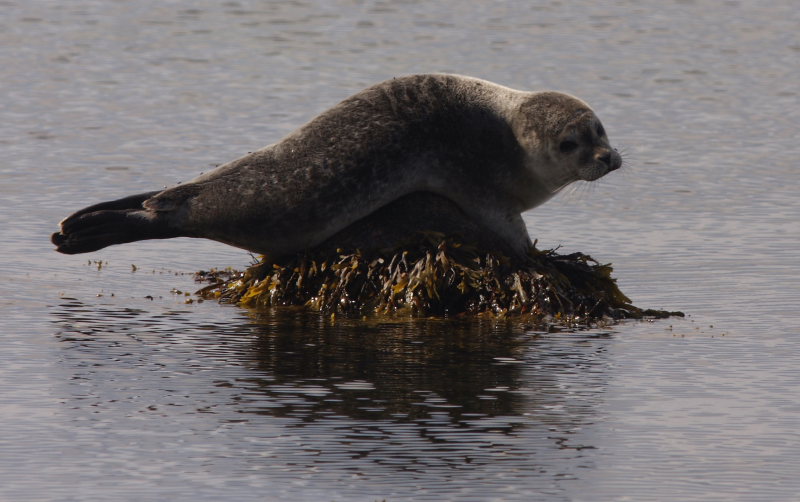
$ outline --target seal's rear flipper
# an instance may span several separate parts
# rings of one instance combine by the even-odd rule
[[[178,237],[180,233],[169,227],[163,214],[143,209],[143,202],[159,192],[148,192],[90,206],[75,213],[61,222],[60,231],[52,234],[51,241],[57,246],[56,251],[67,254],[79,254],[98,250],[111,245],[143,240]]]
[[[62,229],[67,225],[69,225],[71,221],[89,213],[107,210],[124,210],[128,209],[135,210],[139,210],[143,209],[143,202],[161,192],[159,191],[153,191],[129,196],[123,198],[91,205],[76,212],[60,222]]]
[[[130,210],[121,210],[101,211],[86,213],[74,218],[69,218],[69,225],[63,225],[60,232],[52,234],[51,241],[57,246],[56,250],[65,254],[77,254],[95,251],[114,244],[119,244],[149,239],[157,239],[177,237],[181,234],[171,229],[157,213],[151,213],[144,210]]]

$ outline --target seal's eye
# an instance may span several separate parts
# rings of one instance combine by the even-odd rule
[[[603,124],[598,124],[596,129],[597,135],[602,137],[603,136],[605,135],[605,131],[602,125]]]
[[[561,153],[569,153],[575,150],[578,146],[577,142],[570,140],[563,140],[559,145],[559,149]]]

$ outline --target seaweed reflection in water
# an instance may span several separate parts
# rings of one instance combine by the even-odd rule
[[[303,396],[305,415],[313,416],[315,411],[335,413],[357,419],[417,420],[437,411],[445,411],[455,423],[463,417],[517,415],[528,395],[519,391],[522,368],[531,337],[513,329],[511,323],[486,320],[409,319],[392,321],[339,319],[333,322],[319,315],[282,315],[275,311],[253,314],[254,320],[263,330],[254,342],[257,367],[272,378],[259,384],[259,388],[279,402],[288,395]],[[268,413],[291,413],[294,409],[290,402],[285,409],[271,408]]]
[[[73,374],[66,385],[79,385],[80,391],[67,389],[69,407],[78,420],[110,420],[130,436],[146,416],[149,429],[162,429],[167,437],[170,428],[181,422],[183,441],[187,441],[186,422],[194,423],[190,443],[208,444],[208,433],[226,430],[226,448],[215,447],[218,456],[228,449],[244,461],[292,469],[335,465],[334,470],[368,472],[367,463],[429,475],[432,468],[456,468],[501,463],[511,468],[542,472],[546,457],[581,456],[592,445],[570,443],[570,437],[596,414],[595,406],[605,388],[605,349],[614,339],[606,333],[540,333],[510,321],[427,319],[335,319],[302,309],[285,308],[248,312],[248,317],[216,324],[200,323],[185,311],[125,310],[66,301],[55,309],[60,339],[65,345],[61,365]]]

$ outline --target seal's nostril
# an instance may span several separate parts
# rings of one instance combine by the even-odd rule
[[[597,159],[602,162],[608,166],[610,166],[611,160],[611,154],[610,152],[606,152],[601,155],[598,156]]]

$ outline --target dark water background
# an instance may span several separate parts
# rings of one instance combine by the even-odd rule
[[[0,28],[0,288],[0,384],[0,500],[797,500],[800,467],[800,212],[798,203],[800,11],[792,1],[503,2],[479,1],[161,2],[155,1],[1,1]],[[352,92],[391,76],[432,71],[470,74],[521,89],[562,89],[592,103],[614,142],[626,152],[626,168],[593,184],[582,184],[525,216],[541,246],[583,251],[614,265],[622,289],[640,306],[686,311],[688,319],[632,323],[576,333],[539,333],[525,325],[489,321],[399,320],[394,323],[356,322],[293,311],[253,313],[209,302],[188,304],[182,292],[195,289],[190,273],[203,268],[247,265],[248,254],[218,244],[186,239],[121,246],[78,258],[54,254],[47,240],[60,218],[86,204],[176,183],[277,139]]]

